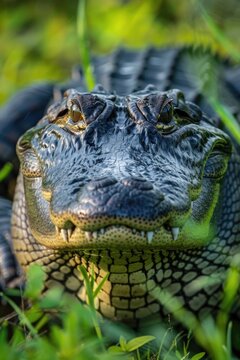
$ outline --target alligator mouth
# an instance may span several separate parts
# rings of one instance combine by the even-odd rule
[[[199,224],[191,217],[191,209],[185,219],[181,218],[175,219],[175,224],[171,223],[172,219],[163,219],[157,224],[149,223],[148,227],[140,221],[138,224],[130,224],[130,220],[127,224],[121,223],[122,219],[115,220],[112,224],[106,224],[106,219],[102,219],[102,225],[100,222],[93,224],[94,223],[82,224],[85,226],[80,226],[69,220],[65,221],[64,225],[56,224],[52,226],[51,232],[43,234],[35,232],[34,235],[40,244],[52,249],[68,251],[103,250],[103,249],[114,250],[129,249],[144,250],[149,249],[154,251],[154,249],[179,250],[197,248],[205,245],[213,238],[213,233],[207,223]]]
[[[127,224],[125,219],[115,219],[103,218],[101,223],[100,219],[96,222],[77,224],[68,219],[62,225],[55,223],[52,227],[51,232],[43,234],[35,233],[34,235],[41,244],[49,248],[66,251],[77,251],[109,249],[125,249],[135,249],[139,250],[146,249],[155,250],[153,249],[179,250],[203,247],[214,237],[214,231],[207,222],[199,223],[191,216],[193,205],[193,201],[185,218],[175,217],[175,224],[171,218],[164,219],[160,219],[161,221],[154,223],[144,223],[141,218],[138,223],[129,220]]]
[[[56,226],[56,235],[59,237],[67,244],[75,243],[77,239],[85,243],[95,243],[100,242],[106,238],[113,236],[115,238],[119,235],[119,238],[125,237],[129,240],[129,236],[133,238],[138,238],[140,242],[143,242],[147,244],[152,244],[160,232],[164,232],[166,236],[174,242],[178,240],[180,229],[179,227],[172,227],[168,225],[165,225],[158,229],[150,231],[143,231],[123,225],[111,225],[99,229],[94,231],[84,231],[77,227],[73,226],[68,229],[60,228]]]

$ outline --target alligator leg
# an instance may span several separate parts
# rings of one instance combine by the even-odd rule
[[[11,212],[12,204],[10,201],[0,197],[0,289],[2,290],[7,287],[14,287],[18,285],[20,279],[20,275],[19,270],[16,259],[13,252],[11,234]]]

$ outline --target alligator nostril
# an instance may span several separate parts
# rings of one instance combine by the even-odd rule
[[[97,190],[101,188],[107,187],[113,185],[117,183],[117,181],[114,177],[108,176],[109,177],[104,177],[97,179],[95,179],[87,184],[86,186],[89,191]]]
[[[133,187],[139,190],[151,190],[153,189],[153,185],[149,182],[143,178],[137,177],[129,177],[124,179],[123,179],[120,181],[124,186],[129,187]]]

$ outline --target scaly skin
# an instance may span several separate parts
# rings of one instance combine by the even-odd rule
[[[90,94],[80,87],[66,92],[64,97],[50,107],[47,113],[36,126],[25,133],[18,142],[17,150],[21,165],[13,206],[12,227],[13,244],[18,261],[24,270],[33,262],[43,265],[47,275],[46,286],[58,283],[84,301],[86,296],[78,264],[84,265],[90,274],[94,268],[96,287],[108,271],[110,276],[96,300],[96,308],[106,317],[134,323],[145,317],[158,314],[163,318],[168,312],[156,298],[159,289],[165,289],[176,297],[185,306],[199,315],[216,310],[221,302],[222,285],[226,270],[234,255],[239,253],[240,239],[240,161],[228,135],[216,127],[213,119],[192,102],[186,101],[182,92],[177,90],[164,91],[160,86],[149,86],[139,91],[133,91],[119,81],[119,95],[113,95],[99,86]],[[205,280],[209,276],[213,281],[200,288],[192,284],[196,280]],[[114,90],[116,84],[109,87]]]

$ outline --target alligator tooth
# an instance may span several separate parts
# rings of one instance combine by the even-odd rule
[[[103,235],[105,233],[105,229],[103,227],[101,230],[100,228],[100,233]]]
[[[145,235],[144,231],[141,231],[141,236],[144,237]]]
[[[98,235],[97,231],[96,231],[92,233],[93,238],[96,239],[97,239]]]
[[[67,230],[66,229],[62,229],[61,228],[60,233],[64,241],[68,242],[69,241],[68,236]]]
[[[148,243],[151,243],[154,235],[154,232],[149,231],[148,233],[147,231],[147,237]]]
[[[172,235],[172,237],[174,241],[176,241],[178,237],[179,233],[179,227],[174,227],[171,229]]]
[[[133,234],[136,234],[137,230],[133,228],[132,231]]]
[[[55,227],[56,233],[59,234],[60,233],[60,229],[56,226]]]
[[[69,229],[67,229],[68,239],[70,239],[70,237],[71,237],[73,233],[73,229],[71,228]]]
[[[92,238],[92,233],[91,232],[85,231],[85,235],[88,241],[89,239],[89,242]]]

